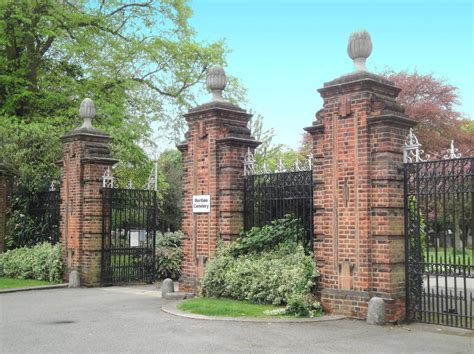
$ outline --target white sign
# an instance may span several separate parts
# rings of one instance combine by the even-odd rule
[[[195,195],[194,194],[192,203],[193,213],[209,213],[210,211],[210,195]]]
[[[139,231],[130,231],[130,247],[138,247],[139,245]]]

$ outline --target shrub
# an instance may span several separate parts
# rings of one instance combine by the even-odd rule
[[[260,228],[254,228],[247,233],[242,233],[235,242],[227,246],[220,244],[214,258],[209,262],[202,283],[202,292],[204,296],[223,297],[250,301],[256,303],[270,303],[276,305],[286,304],[294,295],[308,295],[315,284],[315,278],[318,272],[314,259],[310,256],[305,255],[302,243],[304,232],[300,226],[299,221],[291,218],[274,221],[271,225]]]
[[[17,193],[11,197],[11,205],[8,211],[10,216],[7,219],[7,237],[5,241],[8,249],[13,249],[21,247],[31,247],[44,241],[47,239],[49,227],[48,226],[47,220],[30,215],[29,210],[30,206],[34,203],[37,196],[24,193]]]
[[[314,317],[322,315],[322,307],[320,302],[315,299],[310,295],[304,295],[298,294],[293,296],[289,299],[288,303],[285,309],[285,314],[294,316],[299,317]]]
[[[8,251],[0,255],[0,275],[5,277],[14,278],[43,280],[53,282],[60,282],[63,267],[61,257],[61,245],[52,245],[48,243],[42,243],[30,248],[24,247]]]
[[[261,227],[255,227],[250,230],[245,232],[241,232],[237,241],[230,246],[230,251],[233,256],[237,256],[245,254],[255,253],[259,253],[272,250],[282,243],[291,244],[298,244],[305,245],[306,234],[300,220],[287,215],[286,218],[274,220],[268,225]]]
[[[167,278],[178,279],[181,274],[181,263],[183,259],[183,252],[181,248],[181,243],[184,235],[181,231],[158,233],[156,239],[156,248],[155,252],[156,256],[156,266],[158,278],[163,279]]]

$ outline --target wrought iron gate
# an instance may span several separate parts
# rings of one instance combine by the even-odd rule
[[[156,191],[147,190],[110,188],[102,188],[103,196],[102,255],[102,284],[106,285],[136,282],[152,282],[155,277],[155,251],[157,208],[157,198]]]
[[[408,161],[404,165],[405,189],[406,274],[407,304],[407,319],[417,321],[473,329],[473,303],[474,281],[473,253],[474,205],[474,158],[457,158],[453,147],[452,153],[447,155],[447,160],[423,161],[419,155],[412,155],[413,162]]]
[[[248,152],[245,160],[244,205],[244,228],[247,230],[255,226],[262,226],[268,224],[273,220],[281,218],[289,214],[301,219],[304,229],[306,230],[309,249],[312,249],[313,235],[313,185],[311,163],[311,157],[305,165],[296,164],[292,171],[286,171],[283,167],[280,160],[279,169],[274,173],[269,173],[263,169],[263,171],[257,171],[252,163],[255,162],[252,155]]]
[[[26,237],[17,240],[16,246],[20,247],[25,246],[32,246],[39,243],[46,242],[53,244],[59,243],[60,237],[60,191],[50,187],[50,190],[38,192],[39,193],[33,195],[29,194],[24,194],[24,197],[30,200],[26,211],[28,214],[34,221],[35,228],[30,230],[30,232],[22,235]]]

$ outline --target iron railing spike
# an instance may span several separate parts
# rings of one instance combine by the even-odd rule
[[[443,159],[447,160],[448,159],[456,159],[461,158],[462,155],[457,148],[455,148],[454,144],[454,140],[451,140],[450,147],[451,148],[447,149],[447,155],[446,153],[443,157]]]

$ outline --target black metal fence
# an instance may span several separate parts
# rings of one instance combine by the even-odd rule
[[[23,210],[27,214],[21,219],[16,218],[16,222],[21,223],[21,228],[23,232],[16,231],[14,237],[14,247],[32,246],[39,243],[46,242],[53,244],[59,243],[60,237],[60,193],[58,189],[53,191],[44,191],[33,194],[24,193],[18,198],[26,202],[26,209],[18,205],[13,206],[12,213],[16,207],[21,209],[15,212],[22,214]]]
[[[106,285],[135,282],[152,282],[155,277],[155,253],[157,206],[157,196],[155,191],[146,190],[128,189],[102,188],[103,206],[102,249],[102,284]]]
[[[405,183],[406,273],[407,299],[407,318],[416,321],[473,329],[474,257],[473,253],[474,207],[474,158],[461,158],[456,159],[411,163],[404,164]]]
[[[312,170],[306,171],[269,173],[249,175],[245,177],[244,210],[244,227],[247,230],[255,226],[259,227],[268,224],[273,220],[281,218],[289,214],[294,216],[300,218],[307,233],[308,244],[312,246],[313,234],[313,195]]]

